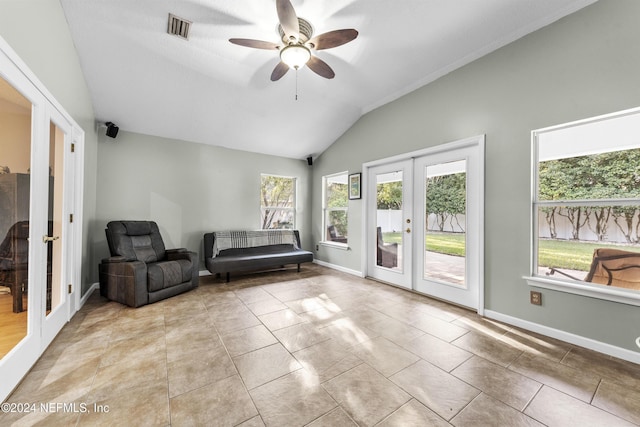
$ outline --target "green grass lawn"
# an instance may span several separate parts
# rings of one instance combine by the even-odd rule
[[[539,240],[539,265],[546,267],[555,267],[578,270],[588,271],[590,267],[595,249],[604,247],[615,248],[636,252],[640,252],[640,247],[634,246],[623,246],[592,242],[582,242],[559,240],[545,240]]]
[[[541,239],[539,243],[539,265],[543,267],[554,267],[566,269],[588,271],[592,261],[593,253],[596,248],[609,247],[622,249],[636,252],[640,252],[640,246],[622,246],[592,242],[581,242],[561,240],[553,240]],[[465,252],[465,235],[461,233],[430,233],[427,237],[426,246],[427,250],[451,255],[464,256]],[[386,243],[401,243],[401,233],[384,233],[383,238]]]
[[[465,256],[465,235],[461,233],[431,233],[427,235],[426,244],[426,250],[441,253],[452,255],[461,256]],[[400,232],[395,233],[383,233],[383,239],[385,243],[401,243],[402,236]]]

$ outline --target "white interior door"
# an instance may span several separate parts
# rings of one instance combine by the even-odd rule
[[[74,199],[76,180],[73,163],[69,158],[72,126],[24,73],[10,56],[10,50],[0,38],[0,150],[2,154],[0,180],[0,307],[0,401],[4,400],[34,364],[51,341],[70,317],[70,296],[67,291],[71,275],[77,277],[77,258],[70,257],[78,243],[67,221]]]
[[[370,277],[399,286],[412,289],[412,246],[413,210],[412,206],[413,198],[413,167],[412,160],[404,160],[368,168],[367,173],[367,225],[367,245],[367,272]]]
[[[46,229],[46,205],[44,187],[48,174],[45,168],[45,157],[39,154],[47,151],[44,139],[44,98],[6,55],[0,50],[0,97],[2,121],[0,133],[3,173],[0,177],[0,262],[0,285],[3,291],[0,298],[3,309],[0,315],[1,356],[0,361],[0,401],[5,398],[41,355],[42,341],[42,308],[46,275],[46,268],[42,261],[47,256],[42,237]]]
[[[72,226],[70,214],[73,206],[73,168],[71,144],[72,140],[72,126],[54,109],[49,107],[48,169],[49,173],[45,200],[42,202],[47,204],[47,233],[42,240],[47,247],[46,260],[43,264],[47,266],[47,276],[43,310],[44,317],[43,338],[43,346],[47,346],[53,339],[68,320],[70,315],[70,291],[67,285],[72,283],[71,272],[71,257],[73,241],[71,234]]]

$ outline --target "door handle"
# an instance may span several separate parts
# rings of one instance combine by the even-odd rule
[[[53,242],[54,241],[59,239],[61,237],[57,236],[50,236],[44,235],[43,238],[43,243]]]

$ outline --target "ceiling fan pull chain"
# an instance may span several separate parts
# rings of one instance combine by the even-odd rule
[[[295,91],[295,99],[297,102],[298,98],[298,68],[296,68],[295,71],[296,71],[295,76],[296,74]]]

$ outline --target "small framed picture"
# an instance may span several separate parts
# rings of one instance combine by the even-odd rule
[[[349,175],[349,192],[348,192],[350,200],[355,199],[361,199],[361,173],[355,173]]]

